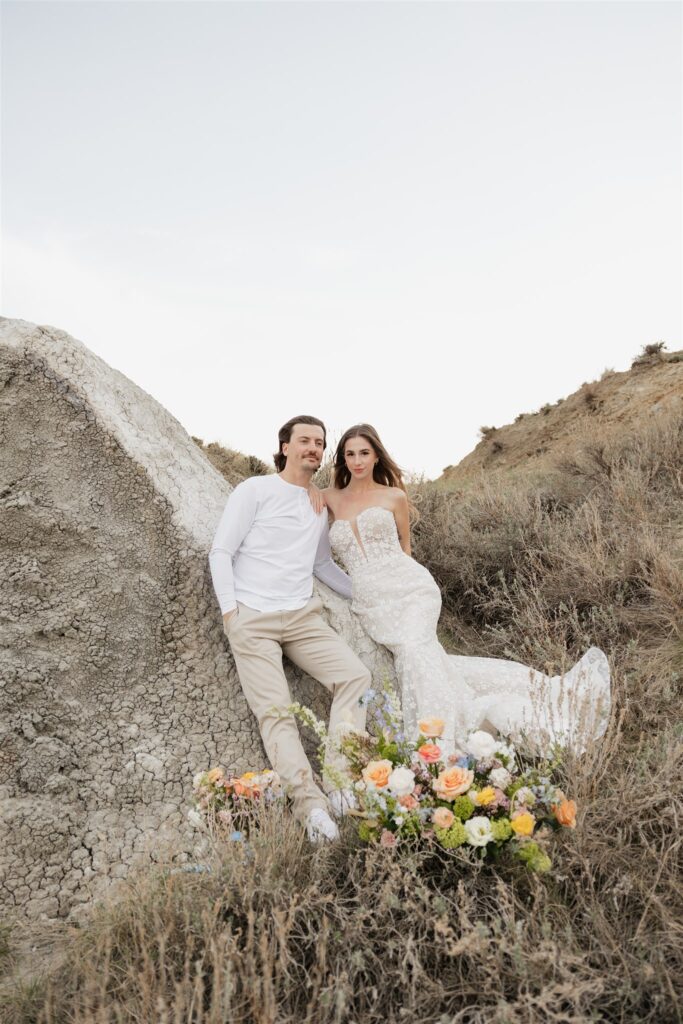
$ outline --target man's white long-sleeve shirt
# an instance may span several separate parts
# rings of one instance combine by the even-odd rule
[[[259,611],[291,610],[303,607],[312,597],[312,574],[347,598],[351,598],[351,584],[348,575],[332,561],[329,541],[327,509],[316,515],[311,505],[307,489],[287,482],[277,474],[250,478],[240,483],[229,497],[216,531],[209,556],[213,585],[223,614],[235,608],[237,601]]]

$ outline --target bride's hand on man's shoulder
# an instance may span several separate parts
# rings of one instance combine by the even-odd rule
[[[328,504],[325,491],[318,488],[315,484],[311,483],[308,489],[309,499],[316,514],[318,514],[326,508]]]

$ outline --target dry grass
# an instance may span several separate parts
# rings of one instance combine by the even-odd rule
[[[228,480],[231,485],[235,486],[249,476],[264,475],[274,472],[274,467],[265,463],[256,456],[248,455],[226,448],[216,442],[206,443],[198,437],[191,438],[207,457],[214,467]]]
[[[614,671],[615,714],[606,740],[566,765],[567,787],[581,802],[580,826],[556,848],[553,874],[539,878],[501,868],[463,869],[460,859],[444,851],[363,849],[347,819],[340,842],[321,848],[309,846],[293,820],[273,812],[254,841],[251,857],[239,843],[215,849],[208,874],[158,872],[134,877],[125,896],[99,910],[73,938],[65,964],[45,980],[6,998],[0,1019],[9,1022],[153,1022],[361,1024],[419,1021],[423,1024],[567,1024],[591,1021],[667,1024],[681,1019],[683,900],[681,881],[683,730],[680,723],[680,682],[683,671],[683,421],[672,421],[620,444],[590,448],[537,485],[500,474],[457,496],[426,482],[411,485],[421,514],[415,528],[415,556],[430,567],[444,589],[444,623],[459,652],[512,657],[555,672],[568,666],[592,642],[606,649]]]

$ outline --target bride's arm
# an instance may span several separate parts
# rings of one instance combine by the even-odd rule
[[[396,503],[394,509],[394,515],[397,527],[401,548],[407,555],[411,555],[410,527],[409,516],[409,509],[407,495],[403,491],[399,489],[396,498]]]

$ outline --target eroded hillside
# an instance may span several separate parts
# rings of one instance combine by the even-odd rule
[[[482,439],[475,449],[458,464],[445,469],[440,481],[456,488],[470,482],[484,472],[515,469],[520,472],[541,473],[568,457],[575,455],[588,441],[605,440],[631,432],[646,423],[683,407],[683,351],[669,352],[655,350],[636,359],[629,370],[622,372],[607,371],[599,380],[585,384],[573,394],[552,404],[545,405],[535,413],[521,413],[514,422],[499,428],[482,427]]]

